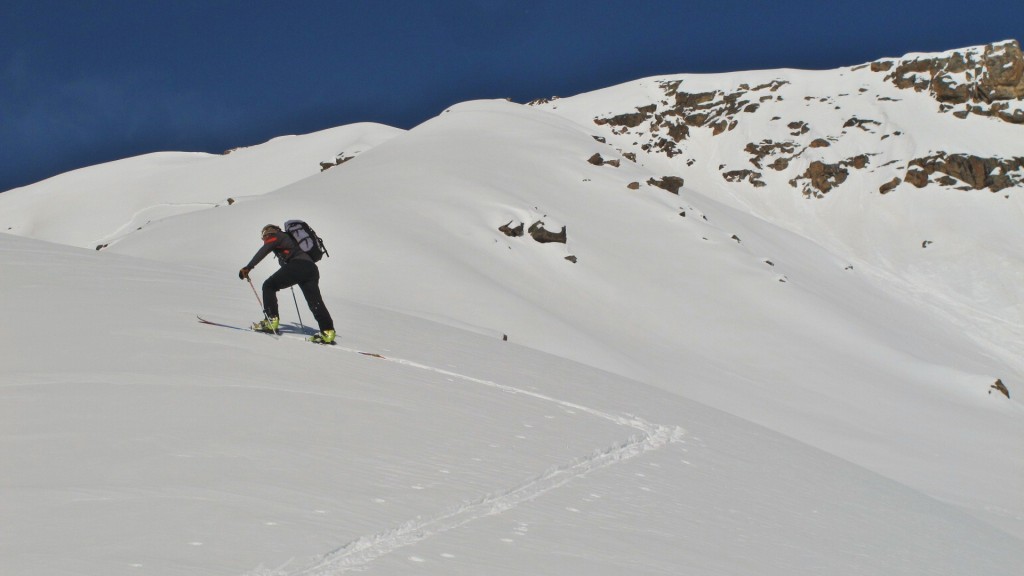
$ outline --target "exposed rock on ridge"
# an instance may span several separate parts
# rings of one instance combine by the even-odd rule
[[[634,152],[671,158],[677,175],[684,178],[692,165],[706,171],[717,165],[718,172],[729,185],[775,190],[784,186],[794,189],[807,198],[821,198],[850,188],[850,180],[863,192],[889,194],[910,187],[946,186],[960,190],[984,190],[1007,193],[1024,186],[1024,168],[1015,149],[1001,155],[976,153],[968,144],[959,149],[956,137],[929,146],[934,130],[910,130],[931,124],[918,113],[909,127],[902,121],[909,107],[926,112],[928,100],[935,102],[936,121],[988,122],[1004,131],[1024,123],[1024,56],[1016,40],[938,54],[911,55],[833,71],[792,73],[780,71],[774,80],[767,71],[749,73],[759,81],[739,84],[731,74],[717,84],[702,77],[652,78],[633,97],[621,99],[620,108],[592,118],[595,125],[604,130],[604,138],[625,157]],[[749,165],[739,165],[726,159],[741,157],[749,155]],[[602,166],[609,162],[596,154],[589,162]]]
[[[937,57],[921,57],[912,59],[879,61],[869,64],[872,71],[885,74],[885,80],[902,89],[910,89],[920,92],[926,91],[941,104],[940,109],[945,112],[953,111],[956,116],[963,118],[970,114],[989,116],[1005,121],[1019,124],[1024,123],[1024,114],[1021,110],[1009,111],[1005,101],[1024,99],[1024,56],[1017,40],[1007,42],[988,45],[980,49],[953,52]]]
[[[996,192],[1022,184],[1022,177],[1013,173],[1024,170],[1024,158],[1020,157],[1010,159],[984,158],[972,155],[940,153],[912,160],[908,172],[908,180],[920,189],[929,183],[929,176],[937,172],[956,180],[941,182],[952,186],[956,181],[966,183],[968,189],[980,190],[987,189]]]

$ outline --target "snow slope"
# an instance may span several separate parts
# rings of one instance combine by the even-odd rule
[[[21,303],[4,314],[19,333],[5,331],[0,410],[0,454],[6,465],[0,492],[0,569],[6,574],[338,574],[353,570],[385,574],[600,574],[757,573],[766,574],[1013,574],[1023,558],[1019,540],[940,501],[819,450],[662,390],[508,342],[335,298],[334,313],[346,319],[349,333],[335,349],[199,324],[190,319],[197,303],[218,303],[218,316],[243,317],[252,310],[248,297],[230,278],[214,279],[204,269],[137,259],[0,235],[4,301]],[[43,346],[57,325],[62,326],[63,344]],[[386,359],[357,354],[357,349],[383,353]]]
[[[655,173],[684,176],[687,187],[813,240],[866,274],[877,275],[887,290],[926,307],[1020,370],[1024,349],[1024,312],[1017,288],[1024,280],[1024,199],[1018,186],[1000,191],[972,190],[961,181],[951,187],[932,181],[920,190],[906,181],[884,195],[879,186],[905,178],[912,161],[939,153],[968,154],[983,158],[1024,158],[1024,126],[977,115],[960,118],[950,113],[928,92],[897,88],[868,65],[825,71],[770,70],[708,75],[678,75],[647,79],[542,104],[537,107],[570,118],[606,139],[616,155],[618,151],[638,153],[638,161]],[[746,105],[741,112],[724,116],[732,127],[718,134],[710,127],[692,127],[671,157],[661,152],[644,153],[643,147],[664,138],[665,129],[654,120],[628,130],[595,124],[595,120],[651,106],[653,119],[674,113],[671,93],[716,94],[719,102],[733,98]],[[804,171],[814,161],[836,166],[859,157],[866,163],[862,168],[847,167],[847,179],[819,198],[807,198]],[[756,170],[763,185],[725,180],[724,174],[738,170]],[[907,56],[900,60],[950,57],[953,53]],[[1003,102],[1010,109],[1024,109],[1024,101]],[[764,149],[763,157],[753,153],[751,147]],[[976,47],[959,53],[982,52]]]
[[[223,228],[227,242],[246,242],[229,263],[219,251],[199,250],[192,236],[180,234],[181,219],[156,224],[110,248],[121,253],[220,268],[229,278],[251,253],[254,224],[316,213],[315,226],[335,256],[322,267],[325,288],[346,299],[470,327],[484,334],[507,334],[512,341],[645,382],[763,424],[945,498],[982,510],[996,500],[1024,510],[1018,489],[1005,480],[1019,473],[1020,406],[988,393],[994,380],[1020,382],[1019,372],[995,359],[949,324],[891,296],[843,260],[807,240],[691,192],[678,198],[654,187],[632,193],[624,184],[647,176],[639,166],[606,171],[585,161],[600,145],[573,122],[504,101],[463,104],[335,170],[229,209],[189,215],[195,229]],[[541,218],[551,230],[567,226],[567,244],[543,244],[505,236],[496,229],[510,220],[532,223]],[[952,473],[947,460],[930,457],[938,451],[960,454],[965,466]],[[979,432],[989,449],[978,452]]]
[[[747,197],[709,177],[674,194],[644,182],[667,175],[665,159],[652,154],[615,167],[587,162],[595,154],[615,158],[615,143],[595,140],[593,95],[589,103],[574,116],[564,98],[557,110],[492,101],[462,103],[407,133],[376,126],[345,127],[187,163],[170,179],[154,168],[164,155],[110,163],[0,195],[0,231],[0,279],[7,329],[0,333],[0,461],[15,462],[0,494],[0,572],[22,574],[333,574],[355,569],[380,573],[813,574],[1012,574],[1024,558],[1024,413],[1017,394],[1023,375],[1010,322],[981,322],[953,285],[968,252],[930,251],[929,283],[907,273],[922,260],[900,255],[917,232],[892,233],[876,244],[857,234],[863,213],[811,208],[770,186],[765,197]],[[326,240],[331,257],[320,263],[323,293],[342,335],[339,347],[319,348],[300,342],[292,298],[281,292],[283,318],[292,332],[280,338],[197,324],[196,313],[242,327],[260,315],[253,293],[235,274],[257,248],[260,227],[298,217],[308,220]],[[957,239],[1010,228],[1013,213],[978,196],[925,202],[901,191],[897,204],[938,218],[962,209]],[[1014,249],[990,250],[1001,266],[975,265],[968,284],[1003,304],[1013,291],[1002,281],[1022,272]],[[565,227],[565,244],[506,236],[498,227],[537,224],[554,233]],[[358,157],[320,173],[318,164],[357,147]],[[831,194],[822,200],[862,203],[881,213],[883,201]],[[198,198],[209,203],[178,210],[167,206]],[[268,260],[252,274],[259,281],[275,269]],[[1011,390],[1009,399],[991,388],[997,377]],[[227,163],[247,151],[244,171]],[[778,71],[797,85],[804,72]],[[72,189],[92,177],[87,197]]]

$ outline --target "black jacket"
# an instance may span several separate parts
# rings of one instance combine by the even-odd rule
[[[261,262],[270,252],[274,252],[279,261],[280,265],[283,266],[293,260],[305,260],[313,263],[311,258],[302,250],[298,246],[292,237],[287,232],[279,231],[271,234],[264,238],[264,243],[251,260],[245,267],[251,269]]]

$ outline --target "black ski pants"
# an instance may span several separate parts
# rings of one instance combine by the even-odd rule
[[[292,260],[283,266],[263,283],[264,310],[268,317],[279,317],[279,309],[276,291],[296,285],[300,287],[309,308],[318,324],[321,331],[334,329],[333,321],[323,301],[319,287],[319,271],[317,266],[314,262],[307,260]]]

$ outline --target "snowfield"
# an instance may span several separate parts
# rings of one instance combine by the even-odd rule
[[[640,83],[535,107],[494,100],[461,103],[408,132],[377,125],[358,125],[280,139],[222,156],[165,153],[113,162],[0,194],[0,291],[5,323],[0,343],[0,573],[24,575],[328,575],[356,571],[378,574],[1012,575],[1024,564],[1024,369],[1015,278],[1024,277],[1019,237],[1024,218],[1017,189],[1002,195],[900,190],[886,197],[832,194],[816,204],[778,182],[747,195],[698,163],[677,195],[644,183],[669,174],[667,159],[652,154],[614,168],[587,162],[595,153],[611,159],[625,142],[601,143],[592,119],[645,85]],[[284,334],[276,337],[198,323],[196,315],[241,328],[262,316],[252,290],[236,274],[258,248],[262,225],[305,218],[325,240],[331,256],[320,263],[323,295],[339,329],[337,347],[305,344],[312,318],[302,301],[280,292]],[[544,243],[498,230],[538,224],[566,241]],[[932,128],[923,112],[900,117],[914,139]],[[694,135],[707,149],[706,165],[746,161],[713,156],[725,149]],[[789,78],[791,90],[804,89],[808,71],[769,71]],[[252,274],[258,285],[276,267],[268,258]],[[922,230],[938,234],[935,249],[921,249]],[[693,80],[725,86],[731,75]],[[323,172],[318,164],[355,156]]]

